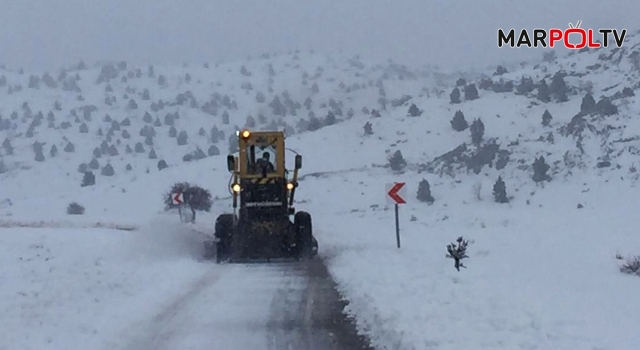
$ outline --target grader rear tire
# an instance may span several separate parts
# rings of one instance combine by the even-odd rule
[[[295,214],[294,219],[294,223],[298,232],[298,258],[306,259],[314,257],[317,253],[317,241],[313,235],[313,231],[311,215],[307,212],[301,211]]]

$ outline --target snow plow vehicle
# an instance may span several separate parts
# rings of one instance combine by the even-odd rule
[[[227,160],[227,167],[232,176],[230,183],[233,205],[233,213],[225,213],[216,218],[214,240],[205,241],[205,254],[207,259],[211,259],[215,256],[217,263],[228,262],[239,262],[270,261],[276,259],[310,259],[317,255],[318,243],[313,235],[311,214],[304,211],[296,211],[293,206],[295,192],[298,185],[298,172],[302,166],[302,156],[296,153],[293,174],[288,178],[290,171],[285,168],[285,134],[281,131],[258,131],[242,130],[238,135],[238,155],[228,155]]]

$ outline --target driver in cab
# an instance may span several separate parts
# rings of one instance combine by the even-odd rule
[[[273,163],[272,164],[270,160],[270,156],[269,152],[264,152],[261,159],[256,160],[256,164],[261,173],[264,174],[274,172],[275,170]]]

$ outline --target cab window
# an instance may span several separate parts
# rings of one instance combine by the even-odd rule
[[[252,174],[272,173],[277,172],[275,158],[276,160],[276,148],[273,146],[260,146],[252,145],[247,147],[247,160],[248,164],[247,168],[249,173]]]

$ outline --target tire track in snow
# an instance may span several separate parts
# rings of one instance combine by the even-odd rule
[[[186,292],[170,302],[167,306],[149,320],[141,327],[145,329],[142,337],[133,341],[126,349],[135,350],[142,350],[146,349],[153,350],[158,350],[166,348],[162,345],[173,338],[176,334],[176,330],[172,328],[173,318],[177,315],[190,303],[197,299],[198,295],[204,291],[213,284],[217,282],[220,276],[220,271],[216,269],[209,271],[186,288]]]
[[[334,283],[321,260],[317,259],[310,262],[258,264],[212,264],[211,269],[187,287],[187,291],[170,302],[159,312],[140,326],[141,333],[126,349],[146,350],[179,349],[294,350],[357,350],[370,349],[365,338],[358,335],[353,322],[343,315],[344,303],[340,299]]]
[[[341,298],[336,286],[321,258],[303,263],[290,271],[285,271],[285,276],[289,276],[286,283],[282,285],[272,303],[272,314],[269,323],[269,350],[295,349],[306,350],[373,350],[367,339],[357,333],[355,322],[344,313],[345,303]]]

